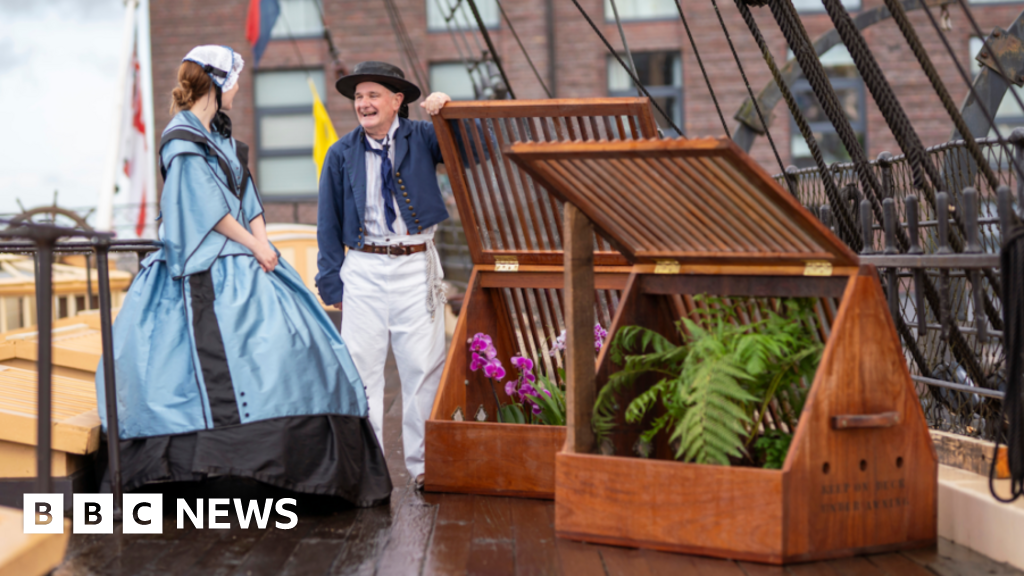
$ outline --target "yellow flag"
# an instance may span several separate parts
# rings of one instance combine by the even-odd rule
[[[313,150],[313,157],[317,170],[317,178],[319,179],[328,150],[338,139],[337,135],[327,111],[320,99],[312,78],[308,79],[313,98],[314,135]]]

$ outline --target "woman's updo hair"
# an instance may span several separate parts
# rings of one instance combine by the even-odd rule
[[[202,67],[191,61],[184,61],[180,66],[178,72],[178,86],[172,90],[170,111],[172,115],[182,110],[191,108],[196,101],[206,96],[213,86],[212,81]]]

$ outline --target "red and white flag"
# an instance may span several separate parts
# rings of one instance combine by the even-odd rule
[[[133,53],[129,66],[126,98],[121,122],[122,130],[119,165],[127,184],[127,199],[123,193],[119,195],[123,222],[130,225],[137,237],[155,237],[154,217],[155,182],[152,182],[153,171],[150,165],[154,158],[148,148],[147,129],[143,105],[142,80],[137,54]]]

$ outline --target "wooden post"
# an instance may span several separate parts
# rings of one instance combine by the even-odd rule
[[[567,331],[566,347],[567,357],[566,384],[567,426],[566,451],[578,453],[589,453],[593,451],[594,437],[591,425],[591,416],[596,395],[595,372],[595,350],[593,340],[594,310],[593,225],[586,215],[570,203],[565,203],[564,233],[566,321]]]

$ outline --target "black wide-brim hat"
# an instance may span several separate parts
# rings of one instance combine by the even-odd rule
[[[404,103],[412,103],[421,96],[421,89],[414,84],[406,80],[403,71],[396,66],[384,62],[374,61],[366,61],[356,65],[351,74],[339,78],[336,83],[336,88],[341,94],[350,99],[354,99],[354,95],[357,85],[364,82],[375,82],[381,84],[405,95]]]

